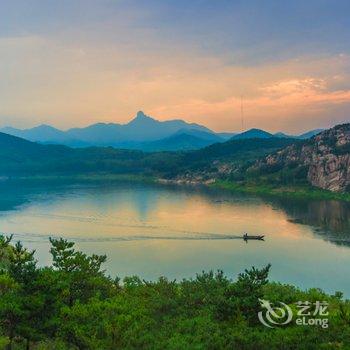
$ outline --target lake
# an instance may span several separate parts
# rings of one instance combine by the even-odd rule
[[[236,278],[238,273],[251,266],[262,267],[269,263],[273,264],[269,279],[293,284],[302,288],[319,287],[328,292],[342,291],[346,296],[350,297],[350,203],[337,201],[293,200],[264,198],[248,195],[238,195],[218,190],[195,187],[182,187],[135,183],[124,183],[105,185],[63,185],[39,186],[10,183],[1,183],[0,188],[0,232],[7,234],[13,233],[16,240],[21,240],[25,246],[35,250],[40,265],[50,264],[49,237],[63,237],[76,242],[77,248],[87,253],[106,254],[108,258],[105,268],[111,276],[139,275],[143,279],[153,280],[163,275],[171,279],[179,279],[195,276],[197,272],[221,269],[230,277]],[[265,241],[245,241],[233,238],[244,233],[265,235]]]

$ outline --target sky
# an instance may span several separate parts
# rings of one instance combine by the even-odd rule
[[[216,131],[236,131],[255,127],[274,132],[281,131],[295,133],[317,128],[323,128],[350,121],[350,1],[346,0],[278,0],[136,0],[0,0],[0,126],[29,127],[45,123],[64,129],[100,122],[127,123],[139,109],[158,120],[181,119],[202,124]],[[243,126],[241,115],[243,105]]]

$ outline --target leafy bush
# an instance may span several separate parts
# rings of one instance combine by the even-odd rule
[[[2,249],[9,251],[7,267],[0,272],[0,349],[72,350],[138,349],[321,349],[346,348],[350,343],[350,301],[343,301],[340,293],[330,297],[317,288],[305,292],[291,286],[268,282],[269,265],[262,269],[253,268],[241,273],[235,282],[228,278],[221,272],[203,272],[194,278],[180,281],[171,281],[163,277],[153,282],[144,281],[136,276],[125,278],[122,283],[105,275],[101,268],[106,256],[88,256],[74,249],[74,244],[65,240],[51,240],[52,267],[37,267],[33,252],[29,252],[19,243],[12,247],[9,240],[1,237]],[[257,314],[261,309],[259,300],[263,298],[275,302],[283,301],[295,309],[293,304],[299,300],[325,300],[330,304],[329,329],[291,325],[269,329],[258,322]]]

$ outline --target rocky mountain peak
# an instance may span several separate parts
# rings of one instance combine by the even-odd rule
[[[146,121],[155,121],[154,119],[150,117],[143,113],[145,112],[142,111],[138,111],[135,117],[131,122],[135,122],[135,121],[139,122]]]
[[[293,167],[298,166],[307,168],[307,179],[309,183],[316,187],[336,192],[342,192],[349,191],[350,187],[350,123],[336,126],[330,129],[326,130],[306,141],[301,143],[296,143],[268,156],[263,160],[256,163],[255,168],[267,167],[280,169],[284,167]]]

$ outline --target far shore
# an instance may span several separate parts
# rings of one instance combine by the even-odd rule
[[[332,200],[350,201],[350,193],[338,193],[325,190],[307,185],[285,186],[277,186],[262,184],[238,182],[210,179],[206,180],[180,179],[169,179],[159,178],[148,175],[122,174],[109,174],[87,174],[65,175],[44,175],[28,176],[6,177],[0,177],[0,183],[17,182],[28,183],[32,184],[39,183],[59,183],[63,184],[76,183],[112,183],[125,181],[130,182],[154,183],[184,186],[205,186],[223,189],[232,192],[253,194],[257,195],[301,199]]]

